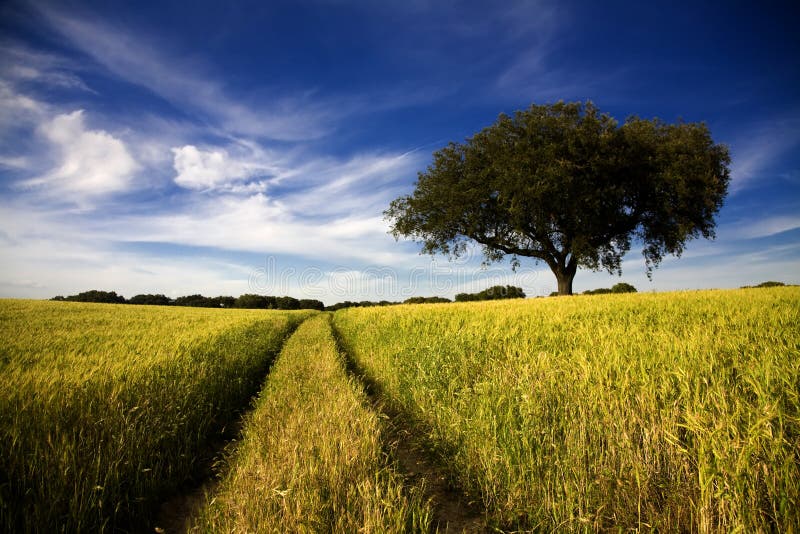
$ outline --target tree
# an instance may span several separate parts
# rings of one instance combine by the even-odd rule
[[[208,299],[209,307],[231,308],[235,306],[236,298],[229,296],[219,296]]]
[[[64,297],[62,296],[53,298],[53,300],[80,302],[101,303],[109,303],[122,304],[126,303],[125,298],[113,291],[110,292],[97,290],[90,290],[75,295]]]
[[[461,256],[473,240],[481,245],[487,263],[510,256],[515,269],[523,256],[547,263],[557,278],[559,294],[572,294],[572,283],[578,267],[621,274],[621,259],[635,241],[642,245],[648,277],[666,254],[681,255],[688,240],[699,237],[714,238],[715,217],[728,190],[730,160],[727,147],[714,143],[705,123],[672,123],[630,117],[621,125],[590,103],[560,103],[534,106],[510,116],[502,114],[495,123],[462,143],[452,143],[434,153],[432,165],[419,174],[413,194],[395,199],[384,214],[391,222],[391,234],[421,241],[423,253]]]
[[[177,297],[172,303],[177,306],[202,307],[219,307],[211,299],[200,294],[195,294],[191,295]]]
[[[284,310],[295,310],[300,309],[300,302],[299,300],[289,296],[277,297],[275,304],[275,309]]]
[[[171,299],[162,294],[140,294],[136,295],[128,300],[128,304],[153,305],[169,305],[172,303]]]
[[[235,302],[234,307],[240,308],[259,309],[267,309],[267,297],[255,294],[243,294],[238,297]]]
[[[299,299],[299,309],[313,309],[323,311],[325,307],[323,302],[315,299]]]
[[[611,293],[633,293],[637,292],[636,288],[632,285],[624,282],[620,282],[611,287]]]

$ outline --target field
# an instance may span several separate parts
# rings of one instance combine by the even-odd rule
[[[8,532],[61,532],[110,530],[148,521],[162,497],[178,488],[192,473],[196,460],[210,440],[250,402],[284,339],[309,313],[152,307],[0,300],[0,337],[3,341],[0,357],[0,530]]]
[[[216,481],[207,482],[197,510],[185,522],[201,532],[423,532],[447,529],[448,519],[427,467],[412,473],[400,458],[397,428],[401,428],[465,501],[475,502],[486,531],[585,531],[794,532],[800,520],[800,287],[598,296],[343,309],[333,314],[10,301],[0,301],[0,531],[110,531],[154,527],[159,504],[182,490],[223,428],[242,418],[242,436],[229,446]]]
[[[616,296],[587,296],[527,301],[353,309],[337,312],[334,323],[350,356],[383,393],[427,438],[457,484],[485,506],[491,525],[503,529],[563,530],[654,529],[661,531],[714,532],[794,531],[800,518],[800,290],[790,288]]]

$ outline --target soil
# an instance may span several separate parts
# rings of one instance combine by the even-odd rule
[[[380,413],[387,415],[385,431],[390,440],[389,447],[390,453],[400,471],[412,485],[422,485],[426,499],[430,499],[433,509],[433,524],[435,531],[446,533],[476,533],[491,532],[486,523],[485,515],[478,504],[470,500],[451,482],[446,470],[437,462],[433,453],[429,451],[416,433],[404,423],[405,418],[400,414],[394,413],[379,405],[379,401],[373,405],[378,409],[383,408]]]
[[[187,533],[191,531],[192,521],[197,515],[205,502],[205,497],[206,491],[213,491],[214,481],[204,484],[186,493],[179,494],[161,505],[158,517],[155,524],[154,531],[160,534]]]
[[[362,384],[373,407],[380,416],[386,438],[386,447],[397,468],[410,484],[422,487],[425,498],[430,499],[433,510],[433,528],[435,532],[450,533],[474,533],[495,532],[487,524],[485,512],[478,503],[470,500],[451,480],[446,470],[437,459],[429,445],[416,429],[407,415],[392,408],[388,402],[379,385],[363,373],[344,349],[340,338],[334,328],[334,333],[340,353],[343,355],[348,372]]]
[[[220,467],[224,464],[223,459],[233,454],[237,441],[241,436],[243,418],[225,428],[209,446],[197,464],[195,472],[182,488],[161,504],[158,515],[150,531],[159,534],[181,534],[192,532],[192,525],[206,501],[206,494],[213,494],[219,482]]]

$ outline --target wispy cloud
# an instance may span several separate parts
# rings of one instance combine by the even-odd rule
[[[159,177],[168,172],[171,161],[170,147],[190,132],[187,128],[175,128],[173,132],[164,120],[148,121],[138,117],[131,117],[128,125],[123,121],[110,119],[102,113],[78,108],[68,102],[60,103],[48,102],[32,88],[21,88],[10,82],[0,82],[0,164],[11,178],[8,183],[15,186],[12,190],[36,195],[41,200],[47,198],[64,202],[81,202],[87,209],[92,198],[99,198],[111,193],[157,186]]]
[[[406,183],[424,163],[428,155],[421,151],[413,150],[402,153],[382,152],[364,152],[345,158],[321,155],[299,148],[282,151],[268,149],[249,141],[238,139],[224,146],[207,146],[199,148],[192,145],[172,148],[176,184],[182,187],[202,192],[208,196],[234,194],[241,198],[256,193],[269,193],[276,205],[299,219],[310,219],[316,221],[349,216],[354,213],[379,217],[389,200],[398,194],[398,187],[407,188]]]
[[[398,194],[397,188],[399,183],[406,184],[408,180],[422,165],[425,155],[415,152],[401,154],[371,153],[360,154],[345,160],[323,157],[308,161],[295,168],[287,169],[277,176],[276,187],[281,193],[281,203],[298,214],[314,217],[329,217],[333,215],[355,213],[379,216],[390,200]]]
[[[10,84],[0,81],[0,126],[3,130],[15,127],[21,123],[30,123],[36,118],[41,117],[48,106],[37,100],[19,92]]]
[[[755,219],[748,219],[732,224],[725,226],[720,229],[721,238],[732,239],[753,239],[773,236],[785,232],[800,228],[800,215],[794,214],[784,214]]]
[[[182,111],[193,115],[199,120],[233,134],[287,141],[297,141],[317,139],[332,132],[338,119],[359,109],[364,103],[359,98],[341,99],[330,97],[323,99],[314,88],[284,94],[272,92],[258,98],[251,98],[247,95],[233,92],[218,80],[214,67],[170,51],[168,47],[143,31],[133,35],[129,29],[117,27],[87,15],[82,17],[50,5],[41,5],[38,10],[52,28],[67,38],[72,45],[86,54],[119,78],[149,90]],[[383,105],[389,105],[390,99],[384,99]]]
[[[545,2],[522,3],[512,4],[503,14],[512,31],[507,32],[503,55],[496,60],[500,70],[495,76],[494,91],[513,98],[524,97],[541,103],[568,98],[583,98],[591,95],[598,86],[607,82],[619,74],[592,72],[578,73],[569,70],[561,62],[554,59],[562,44],[570,23],[568,12],[556,4]]]
[[[198,197],[177,213],[142,217],[120,217],[112,223],[106,223],[96,231],[105,239],[167,243],[234,251],[243,251],[261,254],[286,254],[317,262],[334,261],[360,264],[365,262],[381,264],[406,263],[403,259],[409,257],[397,248],[380,217],[372,214],[352,215],[339,215],[316,220],[301,216],[287,210],[284,204],[274,200],[261,192],[244,197],[232,194]]]
[[[775,178],[775,172],[771,173],[770,169],[779,158],[790,151],[800,146],[800,116],[796,113],[791,115],[752,126],[743,137],[731,143],[732,163],[732,176],[730,188],[731,194],[736,194],[747,189],[761,185]]]
[[[79,64],[62,56],[33,50],[24,45],[10,41],[0,42],[0,77],[10,83],[17,84],[35,84],[62,89],[96,93],[84,81],[78,73],[81,69]]]
[[[29,159],[23,156],[11,157],[0,156],[0,166],[5,167],[11,169],[27,169],[30,165]]]

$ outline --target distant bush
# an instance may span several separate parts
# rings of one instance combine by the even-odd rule
[[[356,302],[348,301],[344,301],[325,307],[325,311],[335,311],[341,309],[352,307],[357,307],[360,305]]]
[[[477,293],[472,294],[466,293],[460,293],[455,296],[455,302],[481,301],[490,300],[504,299],[525,298],[525,294],[521,287],[506,285],[507,286],[496,285]]]
[[[126,301],[124,297],[113,292],[108,292],[94,290],[67,297],[57,296],[50,300],[57,301],[66,301],[116,303],[125,303],[139,305],[170,305],[196,307],[219,308],[275,309],[282,310],[316,309],[322,311],[325,307],[321,301],[313,299],[304,299],[300,300],[287,296],[280,297],[251,294],[244,294],[237,298],[229,296],[206,297],[200,294],[195,294],[171,299],[162,294],[139,294]]]
[[[245,294],[236,299],[235,308],[262,309],[292,310],[307,309],[313,309],[322,311],[325,307],[321,301],[314,299],[298,299],[287,296],[281,297],[252,294]]]
[[[620,282],[611,287],[611,293],[634,293],[638,290],[632,285],[624,282]]]
[[[621,282],[616,284],[610,288],[599,288],[597,289],[584,291],[583,294],[590,295],[604,294],[619,293],[634,293],[638,291],[632,284]]]
[[[783,282],[775,281],[766,281],[754,286],[745,285],[747,286],[742,286],[742,289],[751,288],[759,288],[778,287],[782,287],[787,285]]]
[[[402,303],[407,304],[419,304],[442,303],[447,303],[451,302],[449,299],[436,296],[431,297],[412,297],[407,299]]]
[[[611,289],[607,288],[596,288],[598,289],[587,290],[582,293],[585,295],[593,295],[604,294],[608,294],[612,293]]]

